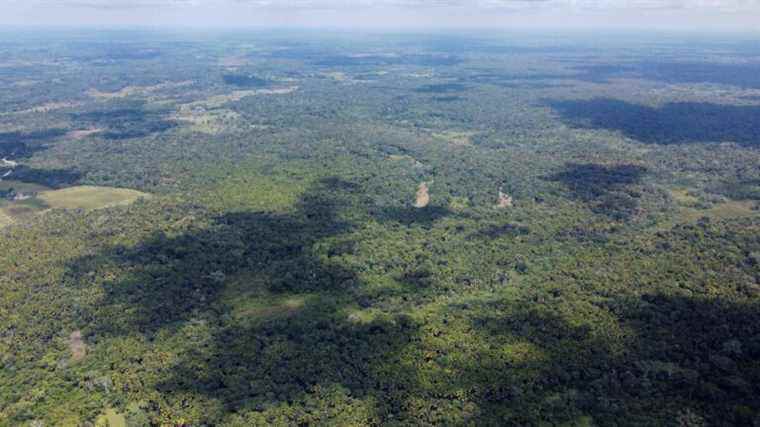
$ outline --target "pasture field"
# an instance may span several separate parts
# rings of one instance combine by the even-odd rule
[[[150,197],[146,194],[135,190],[94,186],[76,186],[58,190],[39,192],[38,198],[51,208],[80,209],[98,209],[128,204],[132,203],[138,199]]]

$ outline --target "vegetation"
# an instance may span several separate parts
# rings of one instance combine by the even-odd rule
[[[89,186],[77,186],[54,191],[46,191],[39,193],[39,198],[52,208],[77,209],[96,209],[118,205],[131,203],[140,198],[149,196],[136,190]]]
[[[751,75],[712,71],[757,66],[746,44],[736,40],[693,46],[675,38],[595,40],[479,35],[400,36],[321,34],[181,34],[104,32],[96,34],[17,35],[2,46],[6,63],[0,70],[0,237],[0,426],[165,425],[754,425],[760,422],[760,138],[760,118]],[[703,56],[702,66],[650,66],[655,50],[662,61],[687,62]]]

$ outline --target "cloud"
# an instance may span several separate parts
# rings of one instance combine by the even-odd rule
[[[393,29],[416,28],[508,29],[533,28],[681,29],[691,31],[711,31],[718,30],[759,32],[760,0],[0,0],[0,25],[36,25],[100,26],[115,25],[198,27],[248,27]]]
[[[447,8],[489,12],[515,10],[546,9],[600,11],[629,10],[698,10],[728,12],[735,12],[760,9],[760,0],[5,0],[9,3],[33,3],[51,6],[104,9],[173,8],[208,6],[227,7],[231,5],[244,5],[251,8],[283,10],[331,10],[384,9],[443,9]]]
[[[27,3],[37,4],[41,6],[45,6],[94,9],[107,10],[153,8],[180,7],[195,6],[204,3],[204,0],[36,0],[28,0]]]

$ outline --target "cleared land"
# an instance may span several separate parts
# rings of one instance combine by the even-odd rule
[[[72,360],[76,361],[80,361],[85,358],[87,346],[84,342],[81,331],[77,330],[70,334],[69,341],[69,346],[72,356]]]
[[[37,197],[43,201],[52,208],[64,208],[73,209],[77,208],[86,209],[96,209],[132,203],[140,198],[149,197],[149,195],[135,190],[127,189],[93,186],[78,186],[52,191],[46,191],[39,194]]]
[[[477,135],[477,132],[467,131],[445,131],[432,134],[433,138],[445,141],[446,142],[455,146],[470,146],[473,144],[472,139],[473,136]]]
[[[21,186],[14,186],[10,183],[0,183],[0,191],[5,187],[12,187],[22,191],[36,193],[23,199],[11,201],[0,201],[0,228],[11,224],[31,215],[37,214],[52,208],[77,209],[91,210],[129,204],[141,198],[150,198],[150,194],[128,189],[91,186],[79,186],[56,190],[48,190],[44,187],[33,184],[28,184]]]
[[[188,86],[193,84],[193,81],[187,80],[188,81],[172,82],[167,82],[151,86],[127,86],[118,91],[112,92],[103,92],[96,89],[92,89],[87,92],[88,95],[94,98],[102,100],[108,100],[120,98],[125,98],[131,96],[142,96],[154,93],[162,90]]]
[[[414,205],[417,208],[424,208],[429,204],[430,200],[429,192],[429,188],[427,183],[424,182],[419,185],[418,190],[416,194],[416,199]]]
[[[68,139],[76,139],[74,140],[85,138],[91,135],[96,134],[102,131],[102,129],[93,128],[95,129],[89,129],[75,130],[67,132],[66,137]]]

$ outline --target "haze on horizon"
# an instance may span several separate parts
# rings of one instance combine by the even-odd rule
[[[220,28],[251,27],[377,29],[541,29],[546,28],[569,29],[604,29],[677,30],[699,32],[757,32],[760,19],[760,1],[755,0],[249,0],[0,0],[0,26],[40,26],[95,27],[124,26]]]

